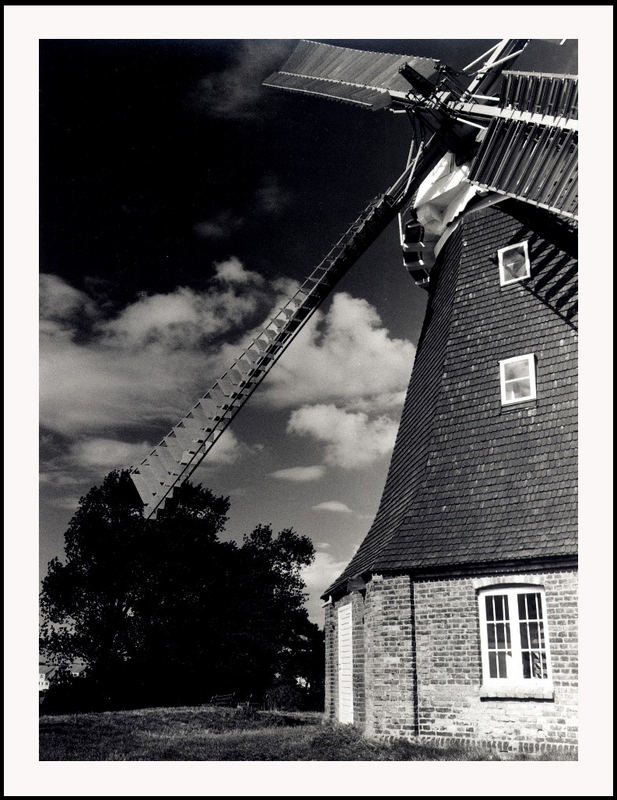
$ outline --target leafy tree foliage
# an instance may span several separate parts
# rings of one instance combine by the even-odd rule
[[[141,505],[127,472],[112,472],[82,499],[65,535],[65,560],[52,559],[41,590],[42,649],[57,662],[66,664],[79,657],[86,661],[90,706],[107,707],[158,703],[207,702],[213,694],[230,692],[259,701],[276,685],[287,683],[302,690],[303,702],[318,703],[323,687],[323,635],[307,618],[301,568],[311,563],[314,553],[311,540],[287,528],[275,535],[269,525],[258,525],[240,544],[221,541],[230,501],[198,485],[184,484],[154,520],[144,520]],[[80,693],[87,685],[80,679]]]

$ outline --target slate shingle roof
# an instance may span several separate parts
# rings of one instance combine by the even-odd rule
[[[385,485],[379,507],[373,524],[347,568],[337,580],[336,585],[371,567],[378,553],[384,548],[402,519],[417,488],[421,485],[427,449],[431,436],[433,411],[439,389],[456,283],[456,270],[461,250],[461,237],[455,232],[446,245],[453,268],[437,280],[435,290],[430,297],[413,367],[413,373],[409,384]]]
[[[577,459],[576,448],[577,420],[577,281],[576,260],[567,234],[547,235],[552,226],[547,213],[523,210],[515,201],[509,201],[468,216],[444,248],[418,350],[383,496],[373,526],[346,570],[327,592],[340,588],[348,578],[362,572],[450,567],[499,561],[567,556],[577,554]],[[516,407],[501,407],[498,360],[534,352],[537,366],[537,401]],[[533,274],[527,282],[500,287],[497,263],[497,248],[528,239]]]

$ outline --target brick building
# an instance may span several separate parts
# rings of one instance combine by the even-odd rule
[[[373,737],[416,737],[436,743],[483,743],[500,750],[563,753],[577,750],[577,494],[577,261],[575,229],[554,214],[509,198],[488,207],[469,208],[443,246],[431,273],[427,311],[383,495],[373,525],[346,570],[326,592],[326,712],[331,720],[356,723]]]

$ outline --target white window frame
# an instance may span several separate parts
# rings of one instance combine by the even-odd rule
[[[534,353],[531,353],[513,357],[499,361],[501,394],[501,402],[503,406],[517,404],[536,399],[536,366]],[[505,370],[506,366],[515,362],[527,360],[530,385],[530,393],[526,396],[508,400],[506,390],[506,385]]]
[[[554,693],[550,646],[550,639],[544,587],[536,584],[517,583],[508,585],[496,585],[478,590],[482,677],[481,696],[498,698],[503,697],[552,699]],[[521,642],[518,609],[518,595],[527,593],[539,594],[542,617],[547,678],[527,678],[523,677],[522,647]],[[506,657],[507,676],[500,678],[490,676],[489,649],[486,610],[486,598],[491,596],[506,596],[508,600],[509,627],[511,655]]]
[[[530,278],[531,271],[528,244],[528,240],[524,240],[523,242],[516,243],[503,248],[498,249],[498,258],[500,281],[500,286],[506,286]],[[521,248],[522,246],[525,259],[526,273],[525,275],[507,280],[505,279],[503,258],[504,254],[511,250]]]

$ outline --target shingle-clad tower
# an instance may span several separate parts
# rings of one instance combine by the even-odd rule
[[[575,232],[546,212],[508,199],[465,216],[445,245],[431,274],[430,298],[384,491],[374,523],[350,564],[326,594],[327,712],[331,718],[359,723],[372,735],[429,737],[432,741],[481,741],[507,750],[576,747],[577,365],[577,265]],[[509,253],[520,253],[523,278],[504,281],[500,264]],[[487,619],[487,604],[500,603],[499,623]],[[527,622],[532,603],[535,616]]]

